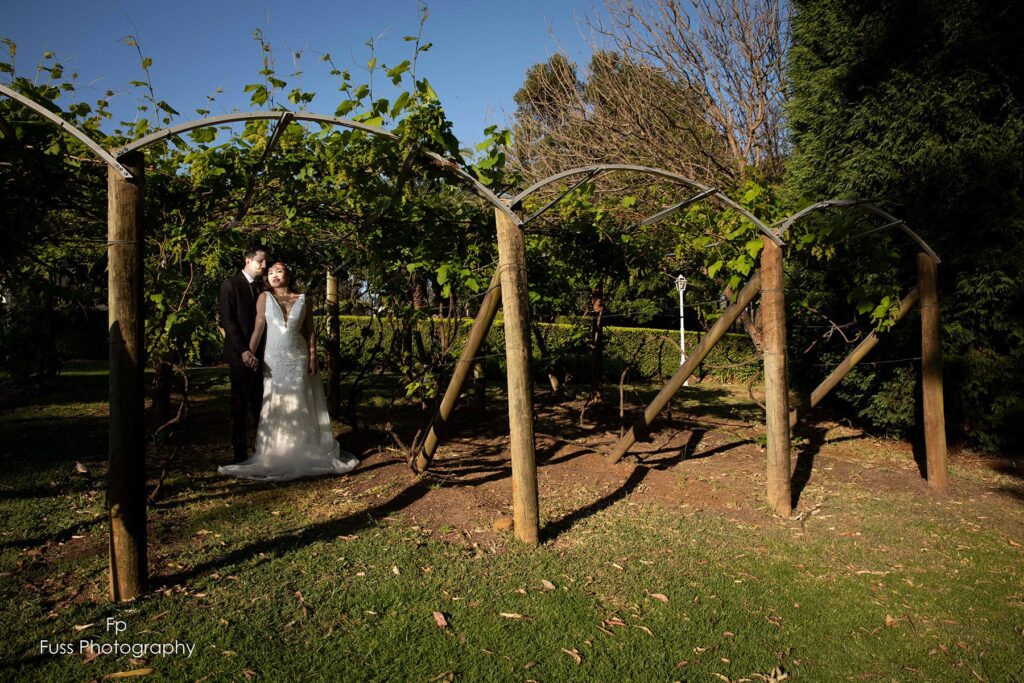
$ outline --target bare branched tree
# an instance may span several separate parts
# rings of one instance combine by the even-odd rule
[[[752,167],[771,180],[782,170],[783,57],[788,43],[788,8],[782,0],[605,0],[607,18],[588,17],[593,54],[589,67],[582,73],[563,53],[531,68],[516,98],[514,161],[527,178],[539,178],[570,167],[601,163],[632,162],[661,167],[710,184],[734,185],[748,178]]]
[[[769,178],[780,173],[784,149],[783,116],[784,90],[784,58],[789,46],[789,4],[783,0],[603,0],[608,18],[591,17],[586,21],[596,35],[608,41],[611,47],[631,60],[643,62],[662,72],[666,78],[698,99],[703,120],[728,148],[733,179],[744,180],[752,166]],[[709,158],[716,158],[718,147],[704,150]]]
[[[703,155],[693,141],[701,137],[704,148],[714,146],[713,132],[705,126],[696,109],[698,101],[652,66],[625,58],[616,53],[596,51],[582,78],[577,75],[577,67],[561,54],[531,68],[522,88],[516,95],[515,143],[514,160],[527,178],[539,178],[571,167],[602,163],[642,163],[676,171],[693,178],[710,179],[718,174],[717,159]]]

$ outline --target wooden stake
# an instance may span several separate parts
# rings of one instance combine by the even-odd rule
[[[767,238],[763,238],[764,245],[761,256],[761,315],[764,346],[764,364],[767,446],[767,496],[769,505],[775,514],[788,517],[792,514],[790,442],[787,361],[786,357],[787,347],[785,318],[784,275],[781,247]]]
[[[412,464],[413,470],[420,474],[428,469],[438,446],[443,438],[444,431],[458,398],[464,386],[495,317],[501,296],[500,270],[496,270],[492,278],[469,333],[468,337],[428,433]]]
[[[341,393],[340,388],[340,333],[337,279],[332,270],[328,269],[326,287],[326,298],[328,318],[328,337],[327,341],[328,361],[328,386],[327,399],[329,415],[336,418],[340,412]]]
[[[530,340],[528,291],[527,287],[524,236],[521,228],[502,212],[495,210],[507,363],[508,401],[512,467],[513,513],[516,536],[526,544],[538,544],[539,534],[539,518],[532,403],[532,384],[530,372]]]
[[[113,601],[129,600],[145,592],[148,578],[146,536],[146,500],[143,366],[145,349],[143,295],[144,283],[143,274],[144,156],[136,150],[119,159],[134,177],[128,181],[112,168],[108,168],[108,309],[109,331],[109,434],[108,445],[109,465],[106,503],[110,522],[109,541],[110,596]]]
[[[842,380],[880,341],[880,335],[873,330],[854,349],[813,391],[808,401],[790,412],[790,428],[794,427],[802,419],[828,395]],[[896,317],[896,323],[906,316],[919,299],[919,291],[916,287],[901,300],[899,312]]]
[[[917,257],[921,306],[922,344],[922,395],[928,484],[937,491],[948,492],[948,467],[944,412],[943,385],[943,366],[940,331],[940,313],[937,286],[937,265],[934,259],[925,253],[919,253]]]
[[[671,399],[713,348],[735,322],[746,307],[757,295],[760,285],[760,272],[755,272],[751,279],[738,294],[735,302],[729,306],[667,383],[649,405],[631,428],[622,436],[608,455],[609,463],[618,463],[639,438],[644,437],[653,421],[668,404]]]

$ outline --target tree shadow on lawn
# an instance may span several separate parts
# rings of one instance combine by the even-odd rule
[[[34,537],[0,542],[0,550],[14,548],[38,547],[48,542],[61,543],[69,541],[73,535],[77,535],[93,526],[106,522],[107,515],[98,515],[93,518],[79,521],[60,531]]]
[[[255,542],[193,566],[179,573],[153,577],[153,588],[157,589],[190,581],[210,572],[241,564],[258,558],[258,564],[268,561],[270,557],[289,552],[318,542],[333,540],[339,536],[349,534],[372,526],[376,520],[403,509],[426,494],[431,489],[431,482],[421,479],[411,483],[389,500],[378,505],[352,513],[343,517],[313,524],[298,531]]]

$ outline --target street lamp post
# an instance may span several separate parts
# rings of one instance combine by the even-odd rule
[[[680,318],[680,342],[681,356],[680,365],[684,364],[686,360],[685,333],[685,319],[684,314],[685,310],[684,299],[684,294],[687,284],[686,278],[681,274],[675,280],[676,288],[679,294]],[[689,386],[689,380],[687,379],[683,386]]]

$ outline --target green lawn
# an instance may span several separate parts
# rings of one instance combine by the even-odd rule
[[[536,550],[525,549],[508,536],[486,545],[439,541],[440,531],[409,522],[398,505],[375,505],[370,496],[345,496],[343,479],[264,485],[227,481],[212,474],[207,453],[186,449],[167,482],[168,500],[151,511],[150,561],[157,575],[155,591],[128,605],[107,604],[102,482],[105,447],[105,376],[87,365],[64,372],[61,400],[24,400],[0,416],[0,446],[7,475],[0,486],[0,571],[5,609],[0,617],[0,677],[12,680],[95,680],[113,672],[152,669],[146,680],[303,680],[666,681],[763,680],[1024,681],[1024,572],[1021,479],[953,467],[953,481],[995,493],[981,500],[933,502],[927,494],[845,487],[831,494],[827,512],[796,521],[736,522],[714,512],[638,504],[629,494],[583,518]],[[181,643],[195,647],[192,655],[83,657],[76,648],[83,638],[109,643]],[[43,639],[75,648],[72,656],[40,651]],[[197,381],[216,396],[225,389],[214,372]],[[124,633],[107,630],[108,618],[124,622]],[[392,495],[427,483],[401,482]],[[206,410],[224,412],[219,397]],[[91,472],[76,474],[75,461]]]

